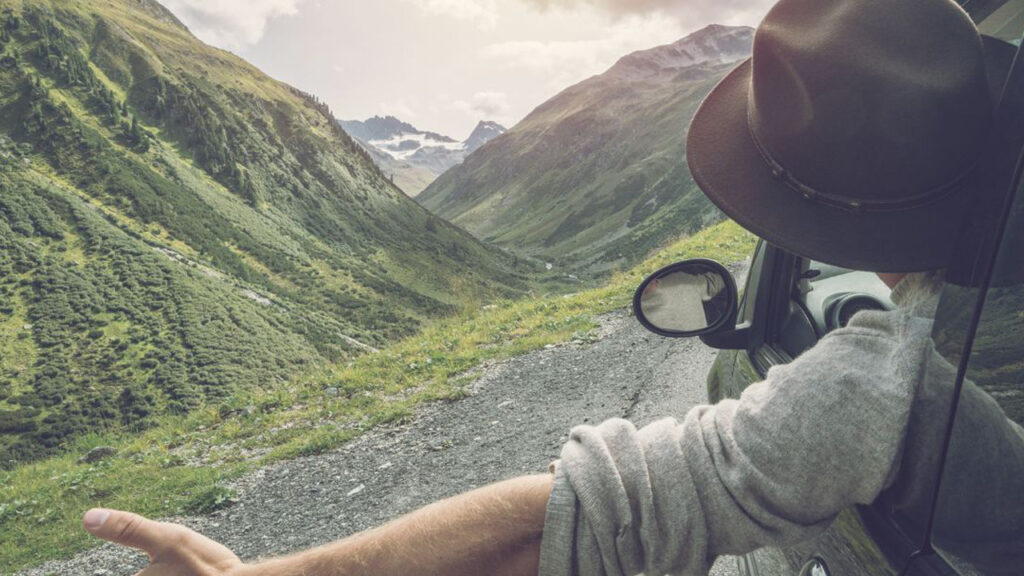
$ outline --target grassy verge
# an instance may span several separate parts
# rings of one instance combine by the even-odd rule
[[[301,375],[270,390],[240,394],[180,419],[166,419],[137,435],[114,434],[90,436],[69,448],[66,454],[0,473],[0,573],[7,573],[51,559],[68,556],[95,543],[78,525],[82,512],[92,506],[124,508],[153,516],[208,512],[229,502],[231,495],[222,483],[257,467],[277,460],[321,452],[335,447],[377,424],[407,418],[416,405],[426,401],[453,400],[462,397],[470,380],[466,373],[486,361],[511,357],[548,345],[590,336],[596,325],[595,316],[628,305],[633,289],[645,274],[676,260],[700,256],[731,262],[741,260],[751,253],[755,240],[729,221],[671,245],[630,272],[616,275],[605,286],[577,293],[501,303],[434,324],[420,334],[376,354],[364,356],[348,364]],[[117,455],[96,464],[78,464],[79,456],[99,444],[117,447]]]

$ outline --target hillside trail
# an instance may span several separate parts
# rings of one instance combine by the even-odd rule
[[[430,502],[517,475],[542,472],[557,456],[571,426],[624,416],[640,426],[667,415],[681,419],[692,406],[705,402],[705,380],[716,353],[695,339],[671,340],[647,333],[625,309],[602,316],[597,341],[556,346],[481,367],[468,397],[458,401],[424,406],[406,423],[379,427],[332,452],[278,463],[245,475],[233,484],[240,494],[237,505],[206,517],[174,518],[223,543],[247,560],[289,553],[334,540],[380,524]],[[50,575],[127,576],[144,566],[144,557],[133,551],[105,544],[65,561],[53,562],[21,574],[36,576]],[[736,576],[735,560],[723,557],[715,566],[712,576]]]

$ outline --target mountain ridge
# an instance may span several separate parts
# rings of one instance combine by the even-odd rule
[[[503,136],[467,158],[461,165],[447,172],[416,198],[425,207],[482,238],[526,256],[542,259],[564,268],[601,274],[630,264],[682,233],[695,231],[723,217],[697,189],[685,166],[685,133],[690,118],[709,90],[750,51],[754,29],[746,27],[709,26],[671,44],[627,54],[604,73],[579,82],[546,101]]]
[[[604,74],[631,76],[635,75],[646,76],[677,72],[696,65],[715,62],[726,63],[740,60],[749,56],[753,29],[748,27],[733,27],[711,24],[671,44],[634,52],[623,57]]]
[[[340,121],[341,125],[351,136],[361,141],[384,140],[404,134],[422,134],[440,142],[455,143],[456,139],[429,131],[421,131],[407,122],[403,121],[392,115],[375,116],[363,121]]]
[[[339,120],[340,126],[365,148],[379,168],[391,177],[392,181],[410,196],[415,197],[441,174],[462,162],[470,154],[504,133],[506,129],[497,122],[480,120],[466,140],[460,142],[451,137],[428,131],[421,131],[409,123],[389,115],[384,117],[375,116],[364,121],[351,121]]]

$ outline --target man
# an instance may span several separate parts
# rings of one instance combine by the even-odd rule
[[[96,536],[147,551],[153,560],[143,575],[234,575],[579,574],[704,574],[717,555],[744,553],[765,545],[789,543],[817,536],[847,506],[874,501],[884,489],[896,492],[902,507],[924,505],[920,495],[899,486],[900,474],[929,463],[906,431],[928,414],[914,410],[920,391],[951,378],[950,367],[935,357],[929,334],[942,274],[922,272],[944,268],[954,248],[955,233],[976,193],[971,175],[992,126],[993,103],[981,40],[966,13],[948,0],[780,0],[757,29],[753,56],[722,81],[699,110],[690,131],[689,162],[698,184],[723,211],[756,234],[801,256],[878,273],[893,289],[897,312],[864,312],[790,364],[770,370],[766,381],[752,386],[738,399],[693,409],[681,423],[668,418],[638,431],[621,419],[574,430],[551,474],[514,479],[435,504],[379,528],[294,556],[246,566],[226,548],[182,527],[153,522],[125,512],[90,510],[83,524]],[[814,421],[793,416],[814,413]]]

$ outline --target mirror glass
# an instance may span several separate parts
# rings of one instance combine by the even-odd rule
[[[660,330],[679,333],[696,333],[721,323],[730,312],[730,300],[727,282],[720,271],[705,265],[694,263],[685,263],[656,275],[645,284],[639,299],[640,311],[649,323]]]

